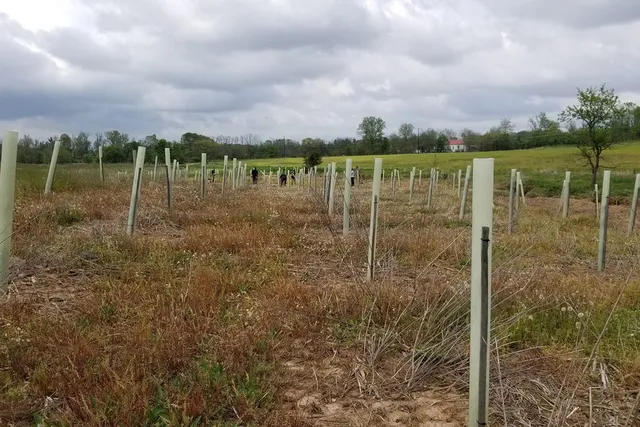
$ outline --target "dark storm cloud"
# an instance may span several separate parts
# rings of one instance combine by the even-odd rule
[[[180,126],[181,122],[170,116],[164,115],[156,111],[143,109],[137,107],[115,106],[102,106],[85,112],[79,115],[72,120],[67,120],[64,122],[68,129],[90,129],[94,131],[104,131],[114,129],[118,129],[133,136],[142,137],[162,130],[163,128],[171,126]]]
[[[41,31],[36,34],[36,39],[38,46],[57,58],[86,70],[111,71],[126,70],[130,61],[130,55],[126,43],[118,43],[114,46],[102,46],[96,42],[91,33],[70,28],[58,28],[48,32]]]
[[[182,127],[182,123],[174,118],[165,116],[157,112],[117,105],[101,106],[95,106],[72,116],[45,116],[34,119],[42,129],[56,129],[55,133],[61,133],[76,134],[81,131],[85,131],[90,134],[101,133],[110,130],[119,130],[132,136],[140,138],[153,133],[161,133],[163,129],[171,126]],[[22,129],[20,133],[32,133],[27,129]],[[46,134],[39,137],[46,137],[50,135]]]
[[[82,90],[58,88],[54,87],[36,90],[27,88],[15,89],[0,89],[0,120],[13,120],[27,117],[44,116],[69,118],[81,113],[108,108],[133,110],[140,107],[138,103],[139,94],[121,88],[116,90],[106,91],[104,87],[97,85]]]
[[[30,85],[36,82],[46,80],[55,70],[55,65],[42,54],[29,50],[26,44],[33,43],[32,33],[25,30],[14,22],[6,19],[6,15],[0,14],[0,88],[13,88]],[[22,40],[21,44],[18,40]]]
[[[205,89],[234,91],[250,87],[267,86],[316,78],[323,75],[339,73],[346,63],[340,56],[338,44],[349,40],[339,26],[335,28],[331,38],[320,25],[303,27],[299,23],[291,29],[280,24],[270,27],[265,25],[259,26],[256,18],[256,28],[246,23],[238,28],[235,36],[231,27],[223,31],[217,28],[209,32],[190,32],[179,26],[161,26],[169,18],[158,11],[151,11],[150,16],[159,19],[144,40],[121,37],[118,42],[106,46],[99,44],[90,33],[74,29],[59,29],[49,32],[37,32],[37,42],[40,47],[56,57],[81,69],[115,73],[187,89]],[[353,32],[363,42],[370,34],[364,26],[358,27],[345,24],[344,30]],[[112,15],[110,22],[120,18],[131,23],[133,19],[111,12],[104,12]],[[313,44],[326,43],[325,49]],[[331,25],[333,21],[329,20],[322,25]],[[126,25],[116,25],[115,28],[126,28]]]
[[[0,120],[11,120],[20,119],[26,117],[55,115],[59,117],[70,117],[86,110],[92,104],[84,100],[75,99],[67,94],[60,96],[56,96],[57,94],[51,93],[24,91],[1,90],[0,93]]]
[[[576,96],[577,90],[604,84],[618,92],[640,92],[640,82],[635,71],[640,63],[640,57],[624,56],[629,60],[619,60],[616,55],[598,55],[589,60],[577,61],[571,64],[559,64],[554,67],[561,72],[555,78],[523,79],[519,82],[513,82],[502,84],[498,82],[475,82],[468,91],[479,90],[495,91],[497,93],[505,93],[509,96],[538,96],[544,98],[572,98]],[[567,62],[571,62],[574,58],[570,58]],[[452,93],[457,92],[454,87]]]
[[[450,96],[447,103],[457,109],[464,115],[466,119],[479,120],[494,120],[499,121],[502,117],[514,118],[529,115],[533,112],[544,111],[556,111],[564,106],[555,100],[549,99],[543,99],[542,103],[533,104],[529,96],[522,93],[516,93],[506,90],[484,89],[476,89],[454,94]]]
[[[76,87],[60,80],[57,67],[51,58],[20,43],[5,33],[0,36],[0,71],[0,100],[0,120],[13,120],[28,117],[48,116],[69,117],[102,105],[130,105],[135,103],[143,86],[129,80],[113,79],[105,79],[95,75],[90,83]],[[6,29],[3,23],[0,23],[2,30]],[[26,40],[28,34],[22,33]]]
[[[229,92],[210,90],[180,90],[179,95],[180,100],[173,100],[167,105],[159,105],[155,107],[156,110],[171,113],[184,113],[188,115],[194,115],[200,113],[207,114],[214,114],[224,112],[228,112],[241,111],[255,104],[263,102],[271,101],[278,96],[275,90],[270,87],[244,88],[235,92]]]
[[[421,32],[404,32],[400,30],[386,41],[387,50],[391,52],[400,52],[426,65],[433,66],[444,66],[457,64],[468,54],[490,50],[499,49],[502,44],[500,34],[496,31],[491,34],[471,34],[466,30],[446,25]]]
[[[10,21],[4,19],[0,24],[0,58],[12,58],[0,62],[1,79],[0,84],[0,121],[17,120],[32,117],[55,117],[60,126],[76,121],[74,126],[99,126],[100,122],[140,129],[143,123],[164,126],[178,125],[180,123],[160,113],[181,111],[187,114],[198,112],[210,113],[243,110],[258,102],[263,102],[274,98],[276,94],[271,86],[259,86],[263,82],[259,75],[264,64],[250,65],[248,56],[237,65],[239,70],[246,69],[246,78],[234,79],[233,73],[212,59],[209,67],[202,67],[200,62],[185,65],[182,60],[163,68],[159,62],[157,69],[133,73],[131,64],[109,55],[115,53],[89,41],[83,32],[72,30],[59,30],[52,32],[50,38],[42,31],[36,36]],[[96,73],[86,83],[75,86],[68,81],[63,85],[58,75],[58,69],[52,59],[43,52],[34,51],[24,44],[17,42],[13,34],[18,34],[34,46],[82,70],[114,71],[110,74]],[[144,98],[150,87],[149,82],[177,87],[184,91],[182,98],[172,105],[145,105]],[[272,83],[286,74],[280,73],[292,60],[286,57],[281,69],[271,66]],[[308,72],[321,72],[325,69],[315,62],[298,64],[315,67]],[[215,90],[189,90],[202,87],[219,89]],[[145,73],[157,78],[146,80]],[[302,75],[307,74],[301,66]],[[158,88],[164,95],[168,92]],[[138,116],[146,120],[137,120]]]
[[[200,2],[202,10],[207,16],[215,17],[216,26],[213,30],[212,45],[219,49],[232,50],[238,49],[249,50],[285,50],[303,47],[311,47],[319,49],[330,49],[338,47],[362,48],[371,46],[382,33],[383,27],[375,23],[363,8],[354,3],[341,0],[331,0],[323,2],[291,2],[291,7],[284,10],[272,7],[265,1],[234,0],[231,8],[231,2]]]
[[[193,45],[182,47],[173,43],[169,43],[162,48],[152,52],[133,66],[135,72],[158,82],[188,89],[204,88],[216,90],[240,90],[253,86],[266,86],[291,82],[298,82],[305,78],[310,79],[333,73],[338,73],[345,64],[339,57],[320,52],[314,52],[303,49],[283,51],[231,52],[225,55],[214,55],[207,51],[205,46],[198,48]],[[159,56],[160,51],[166,52],[167,56]],[[171,62],[163,60],[167,57],[172,58]]]
[[[373,45],[385,30],[384,22],[374,21],[364,8],[354,2],[335,0],[300,2],[288,2],[285,8],[266,0],[219,0],[214,2],[201,0],[192,1],[183,5],[186,11],[192,13],[195,19],[182,25],[176,25],[176,11],[149,0],[139,0],[133,3],[126,0],[84,0],[85,4],[97,10],[99,28],[105,32],[122,31],[135,27],[144,29],[156,35],[165,35],[174,42],[188,44],[193,43],[207,47],[210,52],[218,53],[239,50],[257,51],[262,50],[284,50],[311,47],[317,49],[332,49],[338,47],[367,47]],[[121,12],[113,12],[114,7]]]

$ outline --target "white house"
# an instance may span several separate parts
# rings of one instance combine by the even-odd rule
[[[466,151],[466,147],[463,140],[457,139],[452,139],[448,141],[449,150],[452,152],[461,152]]]

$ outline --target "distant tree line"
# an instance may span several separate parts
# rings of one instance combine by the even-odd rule
[[[207,153],[207,159],[220,159],[227,154],[229,158],[248,159],[288,157],[308,157],[312,154],[326,156],[444,152],[449,150],[448,140],[453,139],[463,139],[466,151],[484,151],[526,149],[549,146],[568,145],[581,146],[588,134],[584,130],[594,126],[587,121],[579,120],[580,116],[561,114],[560,121],[550,119],[546,113],[542,112],[529,119],[529,129],[516,132],[512,121],[507,118],[501,119],[498,125],[481,134],[467,128],[458,133],[451,129],[420,128],[410,123],[401,124],[396,132],[386,134],[386,122],[380,117],[365,117],[358,127],[356,138],[339,138],[329,141],[318,138],[305,138],[300,141],[284,138],[264,140],[252,133],[237,137],[220,135],[215,137],[189,132],[183,134],[179,141],[170,141],[151,134],[142,139],[132,138],[127,134],[117,130],[113,130],[91,136],[86,132],[70,135],[53,136],[45,140],[37,140],[25,134],[19,141],[18,158],[19,163],[45,163],[49,161],[55,140],[60,139],[61,145],[58,163],[82,162],[89,163],[97,161],[98,146],[103,146],[103,161],[107,163],[133,162],[132,153],[138,146],[146,146],[146,160],[150,162],[157,156],[164,162],[164,149],[169,146],[172,157],[183,163],[200,161],[201,153]],[[578,100],[587,101],[591,98],[580,99],[581,94],[591,91],[591,96],[600,96],[606,92],[616,98],[606,123],[606,138],[611,143],[640,139],[640,107],[632,103],[620,103],[612,90],[605,91],[603,85],[599,91],[594,88],[578,92]],[[596,113],[600,104],[596,103]]]

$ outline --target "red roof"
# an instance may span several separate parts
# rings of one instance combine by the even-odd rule
[[[449,146],[450,145],[464,145],[464,144],[463,140],[456,139],[452,139],[448,141]]]

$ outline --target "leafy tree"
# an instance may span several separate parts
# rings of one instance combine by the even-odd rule
[[[447,151],[449,138],[443,133],[437,137],[435,151],[441,153]]]
[[[316,138],[305,138],[301,141],[300,146],[301,152],[304,158],[306,158],[313,153],[317,153],[321,156],[327,153],[327,148],[325,143],[322,139]]]
[[[71,152],[73,148],[73,145],[72,140],[68,134],[64,133],[62,134],[61,134],[59,138],[60,142],[60,146],[61,150],[65,150],[69,152]]]
[[[82,132],[70,138],[66,135],[56,136],[40,141],[26,136],[21,139],[18,150],[18,161],[24,163],[46,163],[50,158],[54,141],[59,139],[63,142],[59,162],[90,162],[96,160],[98,147],[103,146],[104,162],[132,162],[132,150],[141,145],[147,146],[147,161],[152,162],[156,154],[163,163],[165,147],[171,148],[172,158],[182,162],[199,162],[201,153],[207,153],[207,158],[220,160],[225,155],[245,159],[286,157],[305,158],[316,151],[321,157],[332,156],[396,153],[433,152],[448,151],[448,139],[456,139],[456,132],[450,129],[438,131],[431,128],[424,131],[408,123],[402,124],[396,133],[385,136],[385,121],[378,117],[365,117],[357,129],[362,139],[340,137],[330,141],[317,138],[306,138],[301,141],[281,138],[263,141],[256,135],[249,133],[239,136],[218,135],[214,137],[188,131],[177,141],[169,141],[152,134],[140,139],[131,138],[125,133],[115,130],[96,135],[91,141],[86,133]],[[461,135],[468,150],[501,150],[530,148],[580,142],[584,147],[590,135],[589,126],[575,114],[567,114],[564,128],[542,112],[529,120],[530,129],[514,133],[514,126],[508,118],[504,120],[483,135],[466,128]],[[607,136],[607,141],[640,139],[640,108],[632,103],[625,103],[611,115],[607,132],[595,125],[595,136]],[[578,105],[568,112],[576,113],[582,105]]]
[[[384,136],[384,132],[386,125],[385,121],[382,118],[371,116],[364,118],[358,128],[358,133],[362,138],[365,145],[370,153],[375,153],[377,146],[381,145]]]
[[[73,161],[72,151],[73,147],[72,141],[68,134],[64,133],[59,136],[60,144],[60,148],[58,154],[57,161],[59,164],[70,163]]]
[[[120,145],[109,145],[104,147],[103,152],[103,158],[104,162],[109,163],[119,163],[132,162],[131,157],[127,157],[127,153],[124,148]]]
[[[308,169],[310,169],[321,164],[322,162],[322,157],[319,151],[317,150],[313,150],[308,154],[304,157],[303,162],[304,160],[304,166]]]
[[[158,143],[158,139],[156,135],[157,134],[153,134],[145,137],[146,138],[142,141],[142,145],[149,147],[153,145]]]
[[[74,161],[73,157],[72,152],[65,148],[61,146],[60,150],[59,150],[57,159],[57,163],[62,164],[70,163]]]
[[[413,124],[408,123],[404,123],[399,126],[398,132],[399,136],[404,139],[405,143],[406,142],[414,135],[414,128]]]
[[[493,150],[510,150],[514,148],[511,140],[510,133],[504,132],[498,132],[493,136],[492,147]]]
[[[78,160],[82,158],[90,152],[91,143],[89,139],[89,135],[85,132],[81,132],[73,137],[72,143],[73,147],[73,155],[74,159]]]
[[[275,158],[279,157],[280,153],[280,147],[271,141],[265,141],[260,147],[260,154],[256,154],[258,158]]]
[[[457,134],[454,130],[449,128],[446,128],[441,131],[442,135],[443,133],[447,138],[447,140],[453,139],[457,139]]]
[[[405,149],[407,144],[405,144],[403,139],[396,133],[395,132],[388,136],[388,138],[390,143],[390,153],[397,154],[404,152]]]
[[[104,136],[100,133],[96,133],[96,137],[93,144],[93,147],[95,151],[98,151],[98,147],[101,146],[105,145],[105,141]]]
[[[550,146],[562,144],[566,142],[566,138],[564,138],[558,122],[548,118],[545,112],[541,112],[529,119],[529,126],[532,132],[519,133],[518,138],[518,144],[517,148],[531,148],[545,146]]]
[[[612,125],[613,139],[616,140],[632,140],[638,137],[637,131],[639,123],[637,123],[636,112],[638,108],[633,102],[626,102],[621,105],[619,111],[614,120]]]
[[[496,130],[501,133],[510,134],[508,133],[513,133],[515,129],[515,126],[509,118],[502,118],[498,127]]]
[[[26,134],[19,139],[17,149],[17,163],[37,163],[35,153],[36,155],[35,149],[36,143],[30,135]]]
[[[179,141],[183,144],[192,144],[203,138],[208,138],[206,136],[191,132],[186,132],[188,133],[184,133],[181,137],[181,141]]]
[[[634,109],[633,116],[634,116],[633,123],[632,133],[633,139],[640,139],[640,106],[638,106]]]
[[[117,130],[112,130],[105,132],[104,136],[108,144],[115,145],[124,145],[129,143],[129,135],[125,133],[122,133]]]
[[[165,148],[170,148],[169,143],[166,139],[162,138],[161,137],[153,146],[153,150],[155,151],[155,155],[157,155],[162,162],[164,162]]]
[[[461,133],[461,137],[464,143],[466,151],[470,151],[477,150],[480,143],[481,134],[472,130],[466,127]]]
[[[541,112],[532,118],[529,118],[529,123],[530,127],[533,132],[555,131],[559,130],[559,123],[548,118],[545,112]]]
[[[560,121],[567,123],[577,121],[582,127],[576,131],[576,145],[592,172],[591,187],[595,185],[599,168],[601,163],[603,152],[610,148],[616,142],[612,128],[620,113],[621,107],[619,99],[613,89],[607,89],[604,84],[598,88],[592,87],[582,90],[578,88],[577,97],[577,104],[566,107],[559,115]]]
[[[436,150],[437,141],[439,134],[434,128],[430,128],[425,131],[419,134],[419,139],[418,143],[420,152],[432,152]]]

